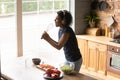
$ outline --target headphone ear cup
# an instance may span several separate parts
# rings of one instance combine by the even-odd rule
[[[66,21],[62,20],[62,24],[65,24],[65,22]]]

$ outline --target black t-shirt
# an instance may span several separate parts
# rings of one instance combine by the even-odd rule
[[[68,40],[64,46],[63,48],[65,56],[65,58],[69,61],[73,62],[81,58],[81,55],[80,50],[79,50],[77,41],[76,36],[71,27],[66,27],[63,29],[62,30],[60,27],[59,32],[58,34],[60,40],[60,37],[63,35],[61,34],[67,33],[71,34],[70,35]]]

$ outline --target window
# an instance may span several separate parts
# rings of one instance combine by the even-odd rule
[[[22,40],[21,44],[23,45],[22,47],[23,51],[23,55],[35,54],[39,54],[42,52],[48,51],[49,52],[53,50],[53,51],[57,51],[49,45],[49,44],[44,41],[40,39],[42,33],[46,28],[49,23],[53,23],[55,17],[56,11],[60,10],[61,9],[68,9],[68,0],[22,0],[22,6],[18,8],[22,9],[22,25],[21,30],[22,28],[22,32],[20,35],[22,36]],[[17,33],[19,29],[18,28],[17,30],[20,18],[21,17],[15,16],[18,15],[17,10],[16,12],[16,7],[20,5],[21,5],[20,2],[18,5],[17,2],[19,0],[4,0],[0,1],[0,41],[1,45],[0,46],[1,50],[2,58],[8,57],[13,58],[13,57],[17,57],[17,54],[19,46],[17,46],[18,41],[17,38],[18,37]],[[55,27],[48,32],[51,34],[56,34],[56,35],[52,36],[53,37],[57,40],[57,31],[56,33],[57,29]],[[18,20],[18,24],[17,22],[16,20]],[[54,30],[56,31],[53,31]]]
[[[45,41],[41,40],[41,36],[44,31],[49,24],[54,22],[54,19],[56,15],[56,11],[60,10],[61,9],[67,9],[65,5],[66,2],[63,0],[40,0],[36,1],[30,0],[25,1],[27,0],[23,1],[22,1],[23,17],[23,21],[22,19],[23,23],[23,55],[29,55],[34,54],[47,53],[53,51],[51,52],[56,51],[58,51],[52,47],[47,43]],[[57,41],[57,31],[56,33],[57,29],[56,28],[52,28],[49,32],[49,33],[55,35],[51,37],[55,38]]]
[[[16,42],[17,44],[16,34],[17,32],[16,27],[17,29],[16,24],[16,13],[15,8],[16,10],[15,0],[2,0],[2,1],[0,0],[0,49],[2,58],[10,58],[15,57],[17,56],[16,52],[17,54],[17,45]]]

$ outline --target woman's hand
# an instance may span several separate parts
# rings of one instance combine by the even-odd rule
[[[48,33],[44,31],[44,32],[41,37],[41,39],[49,40],[50,38],[50,37]]]

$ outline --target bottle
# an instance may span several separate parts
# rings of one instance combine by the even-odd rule
[[[105,36],[108,37],[108,32],[109,30],[107,24],[105,24]]]
[[[109,32],[108,35],[109,38],[112,38],[112,32]]]
[[[114,38],[114,32],[115,32],[113,28],[110,28],[109,31],[108,37],[113,38]]]
[[[114,38],[115,31],[112,27],[111,33],[112,31],[112,37],[110,38]]]

